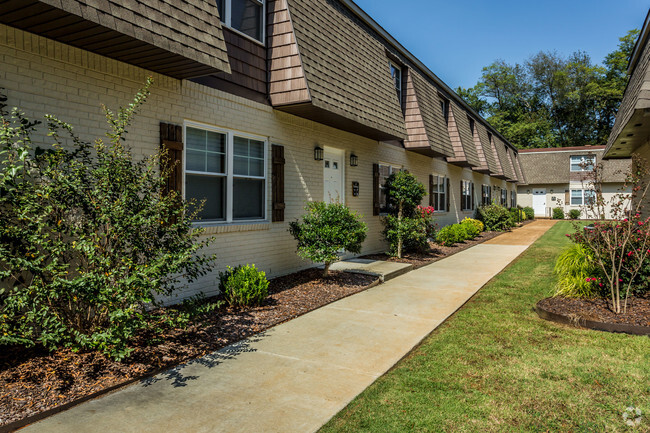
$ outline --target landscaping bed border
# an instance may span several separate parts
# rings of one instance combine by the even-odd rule
[[[646,326],[635,325],[619,323],[611,323],[589,320],[579,316],[569,316],[549,311],[538,305],[544,300],[540,300],[533,308],[533,309],[541,319],[571,326],[593,330],[616,333],[623,333],[633,335],[650,336],[650,327]]]

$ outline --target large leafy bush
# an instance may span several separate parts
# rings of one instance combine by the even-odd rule
[[[565,218],[565,214],[563,208],[559,207],[555,207],[557,208],[553,208],[552,213],[552,218],[555,219],[563,219]]]
[[[568,213],[570,219],[575,220],[580,218],[581,212],[579,209],[571,209]]]
[[[492,231],[504,231],[515,225],[511,214],[505,207],[493,204],[493,205],[482,206],[477,209],[476,218],[484,223],[485,230]]]
[[[400,258],[404,250],[410,247],[417,249],[425,247],[429,230],[427,219],[431,217],[418,212],[418,207],[425,194],[425,189],[415,176],[406,171],[400,171],[390,175],[386,180],[385,188],[389,213],[384,219],[385,228],[383,233],[390,246],[390,254]]]
[[[159,155],[136,159],[125,141],[127,129],[137,110],[145,100],[151,80],[138,94],[133,103],[115,113],[105,109],[110,129],[107,143],[99,138],[94,144],[83,142],[74,134],[71,126],[52,116],[46,116],[52,146],[35,149],[30,137],[36,125],[15,108],[10,115],[3,110],[0,129],[0,345],[41,345],[52,350],[62,347],[77,349],[98,349],[119,360],[129,354],[128,342],[138,331],[150,326],[148,307],[156,303],[156,295],[171,295],[180,281],[191,281],[206,272],[212,258],[197,253],[209,240],[199,241],[200,230],[193,228],[188,204],[175,192],[165,193],[165,172],[161,173]]]
[[[441,245],[446,246],[450,246],[456,243],[462,242],[470,238],[467,232],[467,228],[470,224],[453,224],[444,227],[437,232],[436,238],[436,242]]]
[[[229,306],[244,307],[260,305],[268,295],[269,280],[268,282],[265,272],[256,269],[255,265],[244,265],[246,266],[228,267],[226,271],[219,273],[219,288]]]
[[[464,229],[466,233],[467,237],[467,239],[473,239],[479,235],[480,233],[479,226],[474,223],[471,221],[476,221],[478,220],[470,219],[464,219],[460,224]]]
[[[531,207],[525,207],[522,209],[525,215],[527,220],[533,220],[535,216],[534,213],[534,209]]]
[[[311,202],[304,208],[308,211],[302,218],[302,222],[297,220],[290,223],[289,230],[298,243],[298,255],[311,261],[324,263],[324,276],[328,275],[331,264],[340,259],[341,251],[345,250],[354,253],[359,253],[367,234],[367,225],[361,221],[358,215],[343,204],[337,203],[327,204],[323,202]]]

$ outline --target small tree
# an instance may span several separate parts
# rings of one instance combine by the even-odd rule
[[[340,255],[343,250],[353,253],[360,253],[362,245],[367,233],[367,225],[361,221],[358,215],[343,204],[337,203],[327,204],[323,202],[311,202],[304,208],[309,212],[302,216],[303,222],[297,220],[290,223],[289,230],[298,243],[297,250],[300,257],[308,259],[314,262],[324,262],[323,276],[328,277],[330,265],[334,262],[340,260]]]
[[[613,311],[617,314],[621,312],[621,302],[623,298],[623,312],[627,312],[627,303],[630,291],[639,272],[643,267],[650,252],[650,218],[643,218],[641,214],[649,187],[648,178],[650,171],[647,161],[636,154],[632,154],[632,167],[626,176],[626,180],[620,192],[609,201],[613,221],[596,221],[592,229],[585,230],[579,224],[575,224],[575,233],[571,236],[573,241],[584,246],[590,250],[596,264],[603,274],[609,289]],[[602,189],[595,185],[596,197],[587,204],[588,208],[597,215],[603,215],[606,204],[601,192]],[[598,178],[593,182],[599,182]]]
[[[4,111],[0,121],[0,345],[42,345],[48,348],[98,349],[118,359],[129,355],[129,340],[140,330],[151,327],[147,306],[156,303],[156,295],[171,295],[181,278],[190,282],[207,271],[214,257],[197,254],[211,239],[198,240],[201,231],[192,227],[193,214],[178,193],[165,193],[166,173],[159,170],[160,155],[136,159],[125,142],[126,132],[135,114],[147,97],[151,83],[151,78],[130,105],[114,113],[104,108],[110,128],[107,143],[100,139],[91,144],[81,141],[73,132],[72,127],[52,116],[46,116],[50,135],[54,143],[45,149],[34,149],[30,136],[36,124],[27,120],[20,110],[13,109],[11,117]]]
[[[425,188],[414,175],[406,171],[401,171],[391,174],[387,179],[385,185],[389,214],[384,219],[385,228],[384,235],[390,244],[392,253],[401,259],[405,242],[410,242],[414,238],[422,238],[426,240],[427,228],[426,222],[416,212],[417,208],[425,194]]]

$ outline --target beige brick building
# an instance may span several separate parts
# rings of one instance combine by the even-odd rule
[[[140,155],[156,154],[161,149],[161,123],[182,127],[183,193],[207,199],[206,219],[196,222],[217,238],[211,249],[219,257],[213,273],[180,292],[180,296],[215,293],[217,272],[229,265],[253,263],[274,277],[314,265],[299,259],[287,224],[300,216],[307,201],[338,199],[362,215],[370,230],[362,252],[366,254],[386,249],[382,236],[380,180],[393,169],[409,169],[428,189],[423,205],[435,204],[437,222],[443,226],[473,215],[485,185],[498,194],[495,199],[509,206],[516,204],[516,182],[523,178],[517,150],[425,67],[352,2],[254,1],[262,9],[249,11],[256,20],[235,20],[237,0],[227,0],[222,12],[206,0],[192,0],[183,9],[180,0],[124,2],[112,0],[108,9],[71,0],[62,6],[53,1],[36,2],[31,13],[42,17],[35,23],[27,19],[29,8],[19,8],[0,17],[0,87],[4,88],[10,106],[19,106],[33,120],[50,113],[71,124],[84,141],[104,137],[106,126],[101,104],[114,108],[128,104],[149,75],[154,79],[151,95],[128,134],[128,141]],[[273,146],[283,146],[283,194],[278,194],[272,154]],[[340,22],[336,32],[326,32],[319,14]],[[81,31],[100,33],[106,42],[70,36]],[[473,196],[469,208],[462,209],[462,188]],[[345,44],[368,58],[346,58]],[[42,126],[33,139],[38,143],[50,143]],[[43,24],[65,18],[57,31]],[[315,160],[315,148],[323,149],[323,160]],[[174,20],[185,20],[177,27]]]

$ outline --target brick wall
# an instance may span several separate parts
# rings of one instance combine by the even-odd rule
[[[429,173],[450,176],[451,196],[451,210],[436,217],[440,226],[453,223],[473,213],[460,211],[460,178],[474,180],[477,199],[483,183],[513,190],[515,185],[461,168],[388,144],[384,144],[272,109],[267,106],[192,82],[173,79],[8,27],[0,25],[0,87],[5,87],[10,106],[20,106],[31,119],[42,119],[44,114],[53,114],[74,126],[76,132],[82,139],[93,140],[104,136],[106,125],[101,103],[113,109],[128,104],[150,74],[154,79],[151,95],[129,130],[128,141],[138,155],[156,154],[159,144],[159,122],[182,124],[185,119],[257,135],[269,137],[269,143],[285,145],[285,222],[235,225],[210,227],[208,232],[217,237],[212,249],[218,257],[214,272],[191,286],[183,288],[178,295],[185,297],[201,291],[207,294],[216,293],[216,273],[230,264],[254,263],[272,277],[312,266],[309,262],[300,260],[295,253],[295,242],[287,231],[289,222],[301,216],[306,200],[323,200],[323,163],[313,160],[313,148],[317,145],[346,150],[345,161],[346,204],[363,215],[370,231],[362,253],[378,252],[385,248],[381,235],[381,218],[372,215],[372,164],[380,161],[405,166],[427,186]],[[35,143],[50,143],[42,125],[34,136]],[[349,167],[349,155],[353,152],[359,157],[359,167]],[[360,197],[352,197],[352,180],[360,183]],[[270,203],[270,184],[266,194]]]

